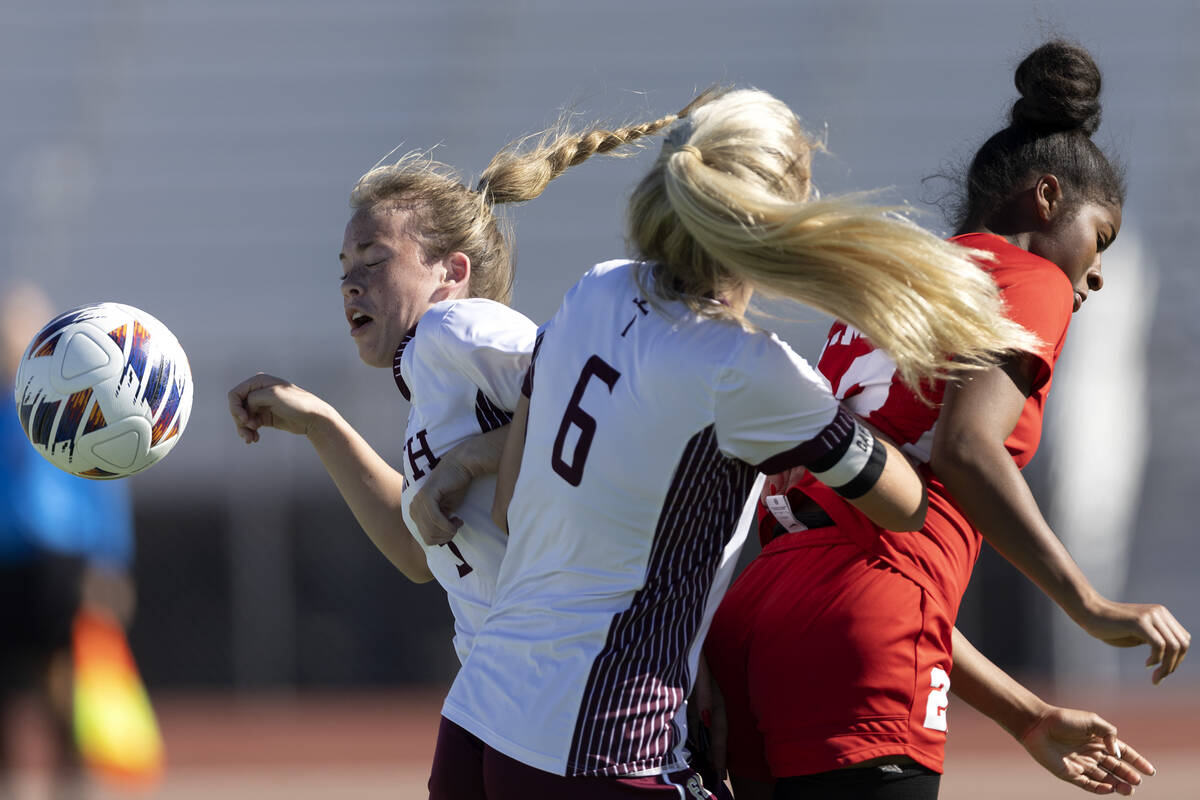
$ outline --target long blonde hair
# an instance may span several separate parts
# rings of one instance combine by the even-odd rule
[[[980,254],[945,242],[887,208],[864,203],[861,197],[809,200],[811,159],[815,144],[786,105],[764,91],[736,90],[709,97],[668,132],[656,163],[633,192],[627,212],[630,244],[655,276],[639,276],[663,300],[680,300],[698,313],[742,317],[728,307],[705,301],[704,295],[730,296],[748,289],[797,301],[851,324],[894,359],[901,377],[912,387],[954,371],[992,365],[1001,352],[1030,350],[1038,343],[1032,335],[1005,317],[996,284],[971,258]]]
[[[473,190],[465,186],[455,168],[435,160],[425,151],[410,151],[393,163],[377,165],[358,179],[350,195],[350,207],[410,212],[408,232],[421,244],[425,260],[434,261],[458,250],[471,258],[470,294],[509,304],[514,281],[514,261],[510,223],[494,213],[494,205],[524,202],[538,197],[554,178],[597,153],[615,156],[628,155],[622,149],[660,131],[687,114],[692,107],[708,97],[703,94],[681,111],[652,121],[609,128],[593,126],[581,131],[572,131],[564,119],[550,129],[511,142],[491,159]]]

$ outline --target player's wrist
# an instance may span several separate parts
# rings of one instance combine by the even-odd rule
[[[479,445],[474,445],[457,453],[450,460],[450,464],[468,478],[472,480],[490,472],[496,472],[494,461],[489,468],[489,461],[486,453],[481,452]]]
[[[448,460],[464,472],[468,477],[472,479],[497,472],[507,430],[507,425],[492,432],[473,437],[459,444],[448,453],[444,460]]]
[[[339,413],[330,405],[323,401],[318,401],[313,408],[306,416],[304,423],[304,435],[315,444],[342,434],[342,428],[346,423]]]
[[[1072,598],[1069,605],[1064,605],[1064,610],[1079,624],[1086,629],[1096,620],[1104,617],[1106,610],[1112,606],[1111,602],[1099,592],[1089,583],[1084,581],[1083,585],[1072,586],[1071,591]]]
[[[1006,728],[1015,739],[1024,746],[1028,746],[1030,737],[1054,711],[1055,707],[1036,697],[1031,697],[1028,701],[1015,709],[1010,724],[1005,725]]]

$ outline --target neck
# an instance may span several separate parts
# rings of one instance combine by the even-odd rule
[[[1028,250],[1032,232],[1029,230],[1029,226],[1011,218],[1012,215],[997,214],[986,220],[969,220],[960,227],[956,234],[981,233],[996,235],[1006,239],[1009,243],[1019,248]]]
[[[964,227],[958,231],[956,235],[961,235],[971,233],[982,233],[996,235],[1003,238],[1011,244],[1025,250],[1029,250],[1030,236],[1029,232],[1019,232],[1007,234],[991,229],[986,226],[981,225],[972,227]]]
[[[743,317],[747,311],[753,292],[752,287],[746,287],[740,291],[720,293],[716,298],[719,302],[728,307],[738,317]]]

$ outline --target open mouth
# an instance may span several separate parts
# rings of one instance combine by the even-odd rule
[[[361,312],[355,312],[350,319],[350,324],[353,332],[358,330],[373,321],[373,318]]]

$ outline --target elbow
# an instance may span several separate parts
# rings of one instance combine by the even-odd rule
[[[929,467],[942,483],[953,493],[955,487],[979,474],[988,451],[993,445],[987,438],[966,434],[952,434],[936,437],[930,454]]]
[[[414,583],[421,584],[434,580],[434,576],[429,566],[424,549],[413,536],[404,531],[405,539],[402,549],[384,551],[394,566],[407,578]]]
[[[939,476],[954,472],[962,462],[963,456],[962,449],[959,445],[962,437],[940,436],[935,438],[930,454],[929,466],[933,473]]]
[[[491,517],[493,522],[506,537],[509,532],[508,527],[507,512],[507,508],[497,506],[492,508]]]
[[[921,530],[924,526],[928,502],[927,494],[922,487],[918,500],[905,504],[901,507],[889,509],[885,512],[880,512],[870,515],[875,523],[889,531],[900,532],[911,532]]]
[[[922,486],[919,504],[908,514],[897,519],[894,526],[888,529],[898,532],[912,532],[921,530],[924,526],[928,504],[928,495]]]
[[[908,532],[921,530],[924,526],[928,502],[928,496],[923,482],[913,473],[910,481],[904,481],[898,486],[894,481],[873,491],[868,495],[849,502],[878,526],[884,529],[897,532]]]
[[[422,552],[422,557],[419,564],[397,565],[401,572],[412,582],[418,584],[423,584],[433,580],[434,576],[428,565]]]

